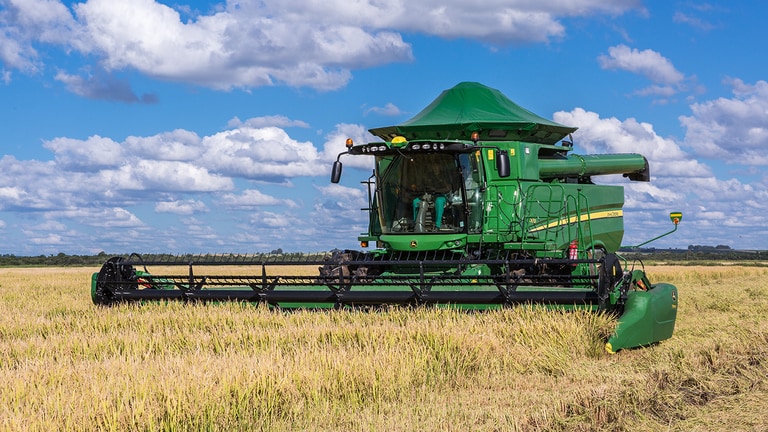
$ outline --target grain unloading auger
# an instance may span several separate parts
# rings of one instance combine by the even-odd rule
[[[642,268],[631,266],[617,254],[623,237],[623,186],[593,184],[592,177],[617,173],[634,181],[650,181],[648,161],[640,154],[575,155],[571,142],[563,140],[576,130],[540,117],[516,105],[498,91],[476,83],[462,83],[446,91],[416,116],[400,125],[370,130],[382,141],[356,145],[350,140],[333,165],[331,182],[338,183],[342,170],[341,156],[368,157],[374,160],[374,172],[367,181],[369,231],[357,237],[364,248],[375,242],[376,248],[367,252],[348,250],[317,254],[280,254],[181,256],[167,255],[112,257],[92,277],[92,299],[96,304],[156,300],[259,302],[275,307],[330,308],[375,306],[389,304],[436,304],[473,309],[489,309],[519,304],[539,304],[560,308],[584,308],[618,315],[618,327],[605,346],[609,351],[651,344],[669,338],[674,330],[678,299],[677,289],[668,283],[651,284]],[[309,266],[320,269],[303,276],[296,271]],[[674,224],[674,232],[683,214],[671,213]],[[150,274],[148,267],[163,269]]]

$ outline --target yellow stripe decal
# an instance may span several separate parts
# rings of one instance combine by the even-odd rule
[[[542,225],[536,227],[529,230],[530,232],[534,232],[559,226],[592,220],[607,218],[623,217],[623,210],[619,209],[620,210],[609,210],[590,213],[592,214],[583,214],[579,216],[572,216],[568,218],[564,218]]]

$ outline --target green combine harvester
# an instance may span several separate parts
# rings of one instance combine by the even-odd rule
[[[623,186],[593,184],[594,176],[620,174],[632,181],[650,181],[648,161],[640,154],[576,155],[568,138],[576,129],[540,117],[515,104],[500,92],[477,83],[466,82],[445,91],[415,117],[399,125],[369,130],[382,141],[357,145],[347,139],[347,150],[339,155],[332,168],[331,181],[338,184],[342,171],[341,157],[367,157],[374,160],[373,174],[363,182],[368,188],[368,231],[358,238],[363,249],[375,245],[370,251],[345,250],[319,254],[188,255],[133,255],[110,258],[92,278],[91,296],[95,304],[107,305],[119,302],[158,300],[259,302],[278,308],[334,308],[388,305],[439,305],[480,310],[532,303],[565,309],[583,308],[617,315],[619,324],[605,346],[608,352],[655,343],[672,337],[677,312],[678,292],[672,284],[651,284],[643,270],[628,265],[617,253],[623,239]],[[213,266],[254,266],[247,276],[205,274]],[[319,270],[311,276],[293,276],[295,266],[317,266]],[[166,274],[151,274],[146,268],[151,265],[180,270]],[[656,238],[675,232],[683,214],[671,213],[674,229]]]

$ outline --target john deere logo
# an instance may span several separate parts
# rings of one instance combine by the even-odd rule
[[[412,248],[416,248],[418,245],[416,240],[412,240],[410,243],[410,247]]]

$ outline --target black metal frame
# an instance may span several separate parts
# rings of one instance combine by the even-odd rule
[[[594,275],[572,276],[567,269],[582,263],[602,265],[604,260],[539,259],[521,258],[508,251],[498,251],[480,258],[449,251],[387,253],[381,255],[351,251],[339,251],[325,254],[188,255],[174,256],[166,255],[115,257],[105,262],[97,277],[94,292],[94,302],[104,304],[125,301],[160,300],[261,302],[273,305],[281,303],[327,303],[335,305],[428,304],[452,303],[463,304],[509,304],[534,303],[561,305],[605,305],[608,290],[614,287],[621,275],[614,270],[598,272]],[[461,271],[474,264],[484,264],[494,268],[564,269],[559,273],[514,275],[510,270],[491,275],[460,275]],[[206,266],[256,266],[261,268],[259,274],[247,276],[214,275],[197,275],[195,268]],[[268,275],[267,268],[297,265],[318,265],[321,274],[316,276]],[[135,267],[151,266],[187,266],[187,274],[137,274]],[[396,269],[399,274],[382,274],[389,269]],[[385,288],[410,286],[410,290]],[[476,290],[485,286],[488,290]]]

